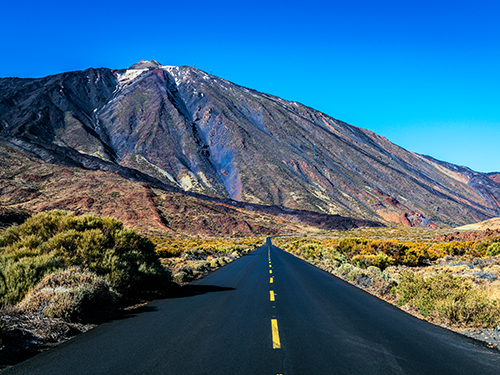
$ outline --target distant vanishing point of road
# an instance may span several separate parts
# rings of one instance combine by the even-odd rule
[[[245,256],[186,286],[174,297],[151,302],[140,313],[107,323],[3,372],[7,374],[49,374],[53,375],[100,374],[200,374],[223,375],[334,374],[385,375],[396,374],[437,375],[450,374],[479,375],[500,374],[500,353],[466,337],[420,320],[377,298],[271,245],[269,239],[267,244],[249,255]]]

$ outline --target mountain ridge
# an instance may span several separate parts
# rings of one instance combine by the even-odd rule
[[[38,79],[0,78],[0,134],[7,143],[40,159],[61,164],[75,164],[88,169],[113,171],[127,178],[146,181],[171,191],[183,190],[210,196],[263,205],[272,205],[406,225],[455,225],[478,221],[500,215],[500,185],[488,175],[407,151],[371,131],[350,125],[304,105],[240,86],[191,67],[164,66],[154,60],[139,62],[126,69],[114,70],[104,68],[65,73]]]

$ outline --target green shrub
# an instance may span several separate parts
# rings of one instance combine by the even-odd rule
[[[496,242],[488,246],[486,253],[487,256],[496,256],[500,255],[500,242]]]
[[[10,227],[0,235],[0,303],[16,303],[47,274],[58,270],[76,266],[87,269],[105,278],[116,291],[126,296],[161,289],[167,282],[168,278],[160,263],[153,242],[129,229],[124,229],[122,223],[116,219],[94,215],[85,215],[80,217],[60,211],[51,211],[31,217],[22,225]]]
[[[322,250],[323,255],[323,259],[331,259],[339,263],[339,264],[346,263],[348,259],[346,255],[338,252],[335,249],[331,248],[326,248]]]
[[[482,257],[483,257],[487,254],[487,250],[490,245],[490,241],[477,241],[473,246],[473,256]]]
[[[14,259],[7,257],[2,254],[0,257],[0,303],[5,304],[14,304],[21,300],[27,292],[35,286],[44,276],[64,267],[64,263],[60,258],[47,254],[35,256],[28,256],[18,259]]]
[[[305,258],[312,259],[317,257],[321,257],[322,253],[320,244],[314,243],[308,243],[300,246],[298,250],[297,249],[297,254],[302,256]]]
[[[352,261],[355,264],[359,267],[366,268],[373,266],[383,270],[395,262],[394,258],[391,257],[382,252],[378,252],[377,254],[362,254],[353,256]]]

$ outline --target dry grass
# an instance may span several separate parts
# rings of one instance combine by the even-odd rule
[[[67,270],[56,272],[45,277],[21,302],[18,306],[22,311],[33,313],[39,312],[51,318],[62,318],[69,321],[96,322],[103,320],[112,315],[117,306],[119,297],[115,291],[113,291],[108,282],[103,278],[89,271],[83,271],[77,268],[73,268]]]

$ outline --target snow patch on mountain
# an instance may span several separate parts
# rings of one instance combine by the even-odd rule
[[[118,82],[120,86],[123,86],[132,82],[133,81],[144,72],[150,69],[129,69],[124,72],[124,73],[120,74],[117,76]]]

